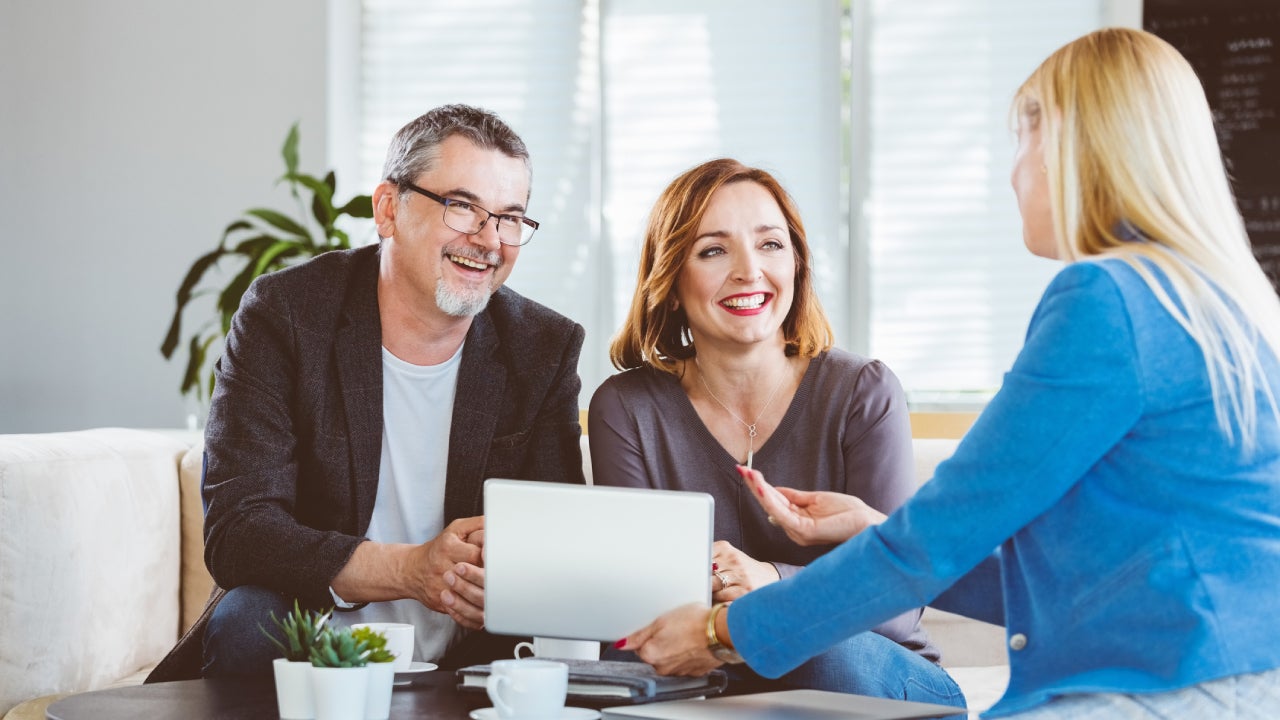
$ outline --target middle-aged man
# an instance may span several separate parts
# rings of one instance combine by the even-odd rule
[[[194,677],[202,642],[204,676],[268,673],[276,652],[258,628],[291,608],[294,597],[310,609],[337,605],[339,622],[398,621],[416,625],[415,659],[452,666],[510,655],[513,642],[484,634],[482,483],[489,476],[582,483],[577,364],[585,331],[576,323],[501,286],[538,224],[524,215],[532,183],[529,156],[523,141],[495,114],[459,104],[434,109],[402,128],[391,142],[382,180],[372,195],[379,245],[324,254],[304,264],[262,277],[249,288],[235,317],[219,364],[207,431],[204,487],[206,561],[218,586],[227,589],[148,680]]]

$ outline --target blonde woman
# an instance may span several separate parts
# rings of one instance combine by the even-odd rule
[[[1029,718],[1270,718],[1280,704],[1280,625],[1272,618],[1280,575],[1280,302],[1253,257],[1226,178],[1203,90],[1187,62],[1168,43],[1141,31],[1109,28],[1075,40],[1049,57],[1018,90],[1014,105],[1019,146],[1012,178],[1030,251],[1066,262],[1034,313],[1023,349],[998,394],[935,478],[888,518],[845,495],[772,488],[758,471],[741,471],[761,506],[800,544],[849,540],[790,579],[746,595],[728,608],[685,606],[621,641],[664,673],[703,673],[719,663],[706,649],[708,621],[718,643],[731,646],[764,676],[779,675],[839,639],[923,601],[1006,625],[1012,677],[1005,695],[986,716]]]
[[[834,547],[832,543],[797,547],[750,498],[735,468],[740,463],[794,479],[808,489],[854,494],[885,513],[902,505],[915,489],[908,413],[902,388],[885,364],[831,348],[831,328],[813,290],[809,250],[799,214],[785,190],[767,171],[720,158],[693,167],[671,182],[655,203],[644,239],[638,282],[630,312],[611,347],[612,360],[623,371],[604,382],[591,399],[589,427],[594,482],[603,485],[700,491],[715,497],[715,541],[709,577],[715,602],[729,601],[793,574]],[[773,681],[742,667],[730,669],[730,692],[791,688],[812,688],[964,706],[962,691],[938,664],[939,653],[920,626],[921,608],[915,606],[840,641]]]

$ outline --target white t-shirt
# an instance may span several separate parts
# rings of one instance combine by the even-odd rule
[[[418,366],[400,360],[383,347],[383,397],[384,427],[377,494],[367,538],[375,542],[420,544],[435,537],[444,529],[444,498],[452,414],[462,347],[447,362],[432,366]],[[339,618],[349,624],[364,622],[399,622],[415,624],[415,660],[436,662],[461,635],[463,629],[447,615],[434,612],[411,598],[397,601],[372,603],[359,610],[340,614]]]

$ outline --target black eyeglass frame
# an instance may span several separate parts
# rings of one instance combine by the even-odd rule
[[[491,218],[498,218],[500,223],[504,218],[515,221],[531,229],[526,237],[521,233],[523,239],[515,244],[502,239],[501,233],[498,233],[499,242],[509,246],[518,247],[528,244],[541,224],[529,217],[500,213],[494,213],[470,201],[445,197],[422,188],[411,182],[401,181],[398,185],[440,203],[444,208],[445,214],[443,218],[447,226],[456,231],[469,235],[479,234]],[[447,210],[454,205],[464,205],[487,214],[486,218],[479,223],[475,230],[469,231],[455,227],[448,223]]]

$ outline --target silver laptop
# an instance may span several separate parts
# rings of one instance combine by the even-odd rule
[[[964,709],[940,705],[894,700],[815,690],[792,690],[720,698],[683,700],[610,708],[603,710],[604,719],[620,720],[905,720],[917,718],[939,718],[966,714]]]
[[[492,633],[613,642],[641,628],[669,610],[690,602],[710,603],[713,498],[707,493],[589,486],[489,478],[484,487],[485,628]]]

